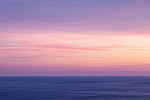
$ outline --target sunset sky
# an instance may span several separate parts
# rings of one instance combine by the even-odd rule
[[[119,76],[126,75],[150,75],[150,0],[0,0],[0,76],[8,76],[15,75],[20,76],[24,75],[31,76],[53,75],[59,76],[78,75],[76,76],[85,75],[91,76],[100,75],[109,75],[107,76],[115,75]]]

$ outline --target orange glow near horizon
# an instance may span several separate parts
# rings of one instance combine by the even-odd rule
[[[121,68],[116,66],[125,65],[141,65],[150,64],[149,62],[150,56],[150,44],[149,35],[145,36],[133,35],[132,36],[128,35],[103,35],[97,34],[93,35],[89,34],[61,33],[56,33],[50,34],[46,33],[42,32],[44,33],[32,34],[15,34],[17,35],[11,34],[5,34],[1,40],[6,42],[9,44],[6,44],[0,47],[1,57],[5,60],[1,60],[0,63],[4,65],[10,64],[15,66],[17,65],[36,66],[45,66],[50,68],[54,66],[56,67],[60,67],[70,66],[70,71],[73,65],[77,67],[72,69],[80,70],[81,69],[90,69],[94,68],[96,70],[115,70],[113,69],[120,70],[122,69],[127,70],[133,69],[136,70],[141,70],[140,66],[134,67],[136,68],[131,68],[131,66],[127,66],[126,68]],[[142,67],[143,69],[142,70],[147,69],[145,70],[150,69],[150,66],[145,66],[147,67]],[[77,66],[79,66],[88,66],[81,68]],[[105,67],[105,66],[109,66],[110,67]]]

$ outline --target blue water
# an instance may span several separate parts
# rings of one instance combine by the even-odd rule
[[[45,77],[0,77],[0,100],[150,100],[150,77],[93,77],[87,77],[89,76],[83,77],[55,77],[47,77],[43,76]]]

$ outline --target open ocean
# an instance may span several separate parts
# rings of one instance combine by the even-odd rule
[[[150,100],[150,77],[108,77],[88,76],[66,76],[58,77],[50,76],[52,77],[47,76],[33,77],[22,77],[24,76],[16,77],[5,77],[1,76],[0,79],[0,100]]]

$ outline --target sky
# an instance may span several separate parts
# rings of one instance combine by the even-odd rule
[[[150,0],[0,0],[0,76],[149,76],[150,74],[150,5]]]

